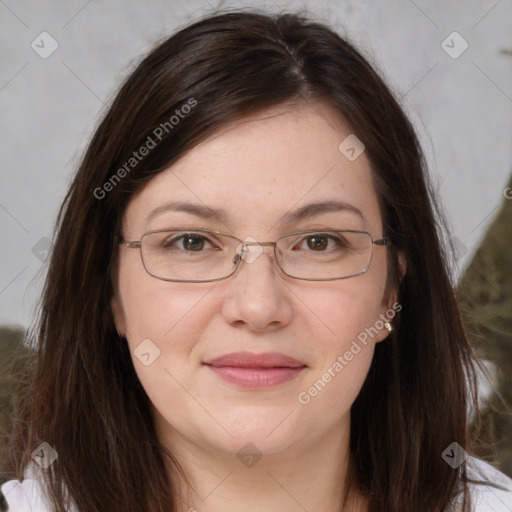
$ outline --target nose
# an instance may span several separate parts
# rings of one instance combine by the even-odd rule
[[[226,295],[223,303],[222,312],[225,321],[231,325],[240,328],[245,327],[256,332],[271,331],[281,328],[291,322],[293,314],[293,309],[291,301],[291,293],[285,283],[275,258],[272,242],[260,243],[248,242],[243,244],[243,250],[238,256],[241,260],[235,275],[226,280]]]

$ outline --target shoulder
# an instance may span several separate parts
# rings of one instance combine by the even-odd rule
[[[25,471],[23,481],[15,480],[10,480],[1,485],[1,490],[8,508],[8,512],[53,512],[50,502],[43,486],[41,478],[38,478],[35,468],[29,468]],[[77,512],[75,507],[72,506],[68,512]]]
[[[36,479],[30,478],[25,478],[22,483],[18,480],[12,480],[8,481],[1,486],[2,493],[8,506],[8,512],[32,512],[36,510],[39,512],[52,512],[47,500],[42,490],[40,483]]]
[[[472,480],[488,482],[500,488],[490,485],[469,483],[469,487],[472,500],[472,505],[474,512],[512,512],[512,479],[496,469],[488,463],[470,456],[467,460],[467,476]]]
[[[484,484],[469,483],[469,487],[472,499],[473,512],[512,512],[512,479],[485,462],[470,456],[467,460],[467,473],[470,480],[483,481],[501,487],[499,488]],[[28,470],[23,481],[11,480],[2,485],[1,489],[8,506],[8,512],[52,512],[49,501],[39,480],[33,472]],[[76,508],[71,508],[69,512],[76,512]]]

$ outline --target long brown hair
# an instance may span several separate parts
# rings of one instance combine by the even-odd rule
[[[176,511],[176,502],[165,469],[168,452],[157,440],[148,398],[135,373],[127,345],[117,334],[109,305],[114,291],[111,276],[121,218],[129,200],[145,183],[227,123],[282,103],[324,101],[342,115],[359,139],[364,141],[381,207],[386,236],[394,241],[389,253],[389,275],[398,290],[402,311],[394,321],[395,331],[386,341],[377,345],[370,372],[351,410],[351,465],[354,482],[370,499],[372,512],[446,511],[455,494],[465,487],[465,465],[453,470],[440,455],[454,440],[468,450],[466,407],[475,397],[472,355],[460,318],[442,244],[437,210],[415,132],[394,96],[369,63],[354,46],[322,24],[294,14],[270,16],[257,13],[237,12],[209,17],[192,24],[158,45],[127,78],[94,134],[58,214],[53,250],[33,341],[37,349],[37,367],[16,416],[9,447],[9,459],[15,476],[21,481],[34,449],[43,441],[57,450],[58,458],[44,474],[56,512],[65,511],[64,488],[81,512],[114,512],[138,509],[148,512]],[[397,251],[404,252],[408,272],[400,282]],[[155,145],[140,159],[133,155],[151,140]]]

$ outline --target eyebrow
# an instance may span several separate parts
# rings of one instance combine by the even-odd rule
[[[307,204],[295,210],[290,211],[286,213],[279,219],[277,224],[286,224],[302,220],[325,213],[343,211],[347,211],[355,214],[365,221],[365,218],[360,209],[346,202],[335,200],[327,200]],[[158,207],[151,211],[144,220],[145,226],[154,218],[160,214],[169,211],[189,213],[205,220],[212,220],[227,224],[228,213],[222,209],[214,209],[204,205],[189,202],[173,201]]]

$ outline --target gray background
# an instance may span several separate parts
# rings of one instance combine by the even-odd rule
[[[46,267],[44,258],[57,211],[87,141],[121,81],[145,53],[160,39],[199,16],[225,9],[252,7],[268,10],[306,10],[358,44],[387,80],[404,105],[420,133],[432,174],[458,242],[459,267],[464,268],[498,210],[512,167],[512,57],[503,50],[512,51],[512,0],[458,1],[365,0],[264,2],[164,1],[107,0],[39,1],[0,0],[0,237],[0,324],[30,325]],[[457,58],[450,57],[441,44],[455,30],[470,46]],[[58,42],[58,49],[45,60],[31,47],[32,41],[42,46],[40,33],[46,31]],[[461,42],[451,36],[446,42],[452,53],[462,50]],[[50,42],[44,35],[46,51]]]

